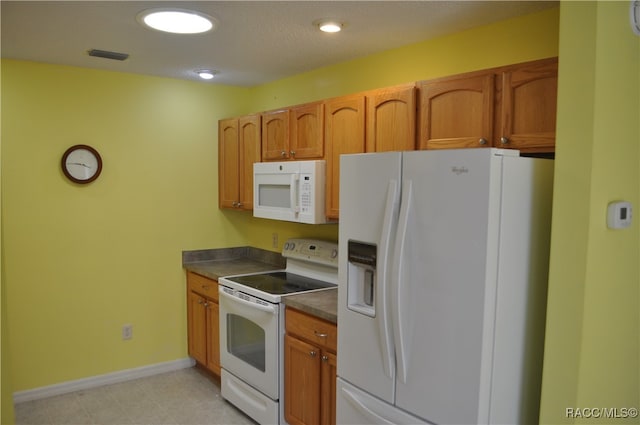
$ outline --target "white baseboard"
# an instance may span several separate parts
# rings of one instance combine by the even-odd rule
[[[185,358],[172,361],[149,365],[137,368],[123,370],[111,373],[80,379],[28,390],[14,392],[13,397],[14,403],[18,403],[28,401],[40,399],[72,392],[131,380],[186,368],[191,367],[195,365],[195,361],[190,358]]]

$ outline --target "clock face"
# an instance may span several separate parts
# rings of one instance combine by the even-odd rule
[[[88,183],[96,179],[101,172],[102,164],[100,156],[97,151],[89,146],[83,145],[77,145],[68,149],[63,156],[62,161],[62,168],[65,175],[71,180],[77,183]]]

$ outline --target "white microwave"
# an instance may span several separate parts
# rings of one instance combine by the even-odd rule
[[[262,162],[253,164],[254,178],[254,195],[253,216],[257,217],[311,224],[321,224],[327,222],[325,212],[325,170],[326,166],[324,160],[307,161]]]

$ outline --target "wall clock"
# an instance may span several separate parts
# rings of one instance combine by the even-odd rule
[[[93,148],[87,145],[80,144],[72,146],[66,150],[62,157],[61,162],[62,171],[67,178],[75,183],[84,184],[89,183],[97,179],[101,172],[102,168],[102,160],[98,152]]]

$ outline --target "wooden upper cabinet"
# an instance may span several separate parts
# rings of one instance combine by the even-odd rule
[[[380,89],[367,93],[366,98],[366,152],[397,151],[414,150],[416,146],[415,133],[416,101],[415,84]]]
[[[324,104],[319,102],[293,107],[290,111],[290,128],[289,159],[320,159],[324,158]]]
[[[524,152],[549,152],[554,150],[556,125],[558,68],[557,57],[549,60],[539,61],[509,68],[502,73],[502,98],[500,122],[500,142],[497,146],[519,149]]]
[[[261,119],[260,115],[243,116],[239,120],[239,202],[239,207],[246,210],[253,210],[253,163],[260,162],[261,154]]]
[[[218,146],[219,150],[219,208],[235,208],[239,198],[239,168],[238,135],[238,119],[225,119],[219,121]]]
[[[289,136],[289,110],[276,110],[262,113],[262,161],[273,160],[284,160],[288,158]]]
[[[270,161],[324,159],[324,122],[323,103],[318,102],[293,107],[289,109],[266,112],[262,114],[262,161]]]
[[[253,210],[253,163],[260,161],[261,150],[260,125],[260,115],[252,115],[239,118],[220,120],[219,125],[219,208],[238,208],[246,210]]]
[[[555,151],[555,140],[558,58],[550,58],[433,80],[418,83],[420,105],[418,135],[420,149],[485,147],[491,146],[517,149],[525,153],[546,153]]]
[[[495,78],[493,72],[483,74],[449,78],[419,83],[419,101],[420,105],[419,122],[419,149],[458,148],[485,147],[492,145],[494,120],[494,82]]]
[[[324,105],[325,115],[326,176],[326,216],[338,220],[339,212],[340,161],[340,154],[365,153],[365,95],[353,95],[327,100]]]

